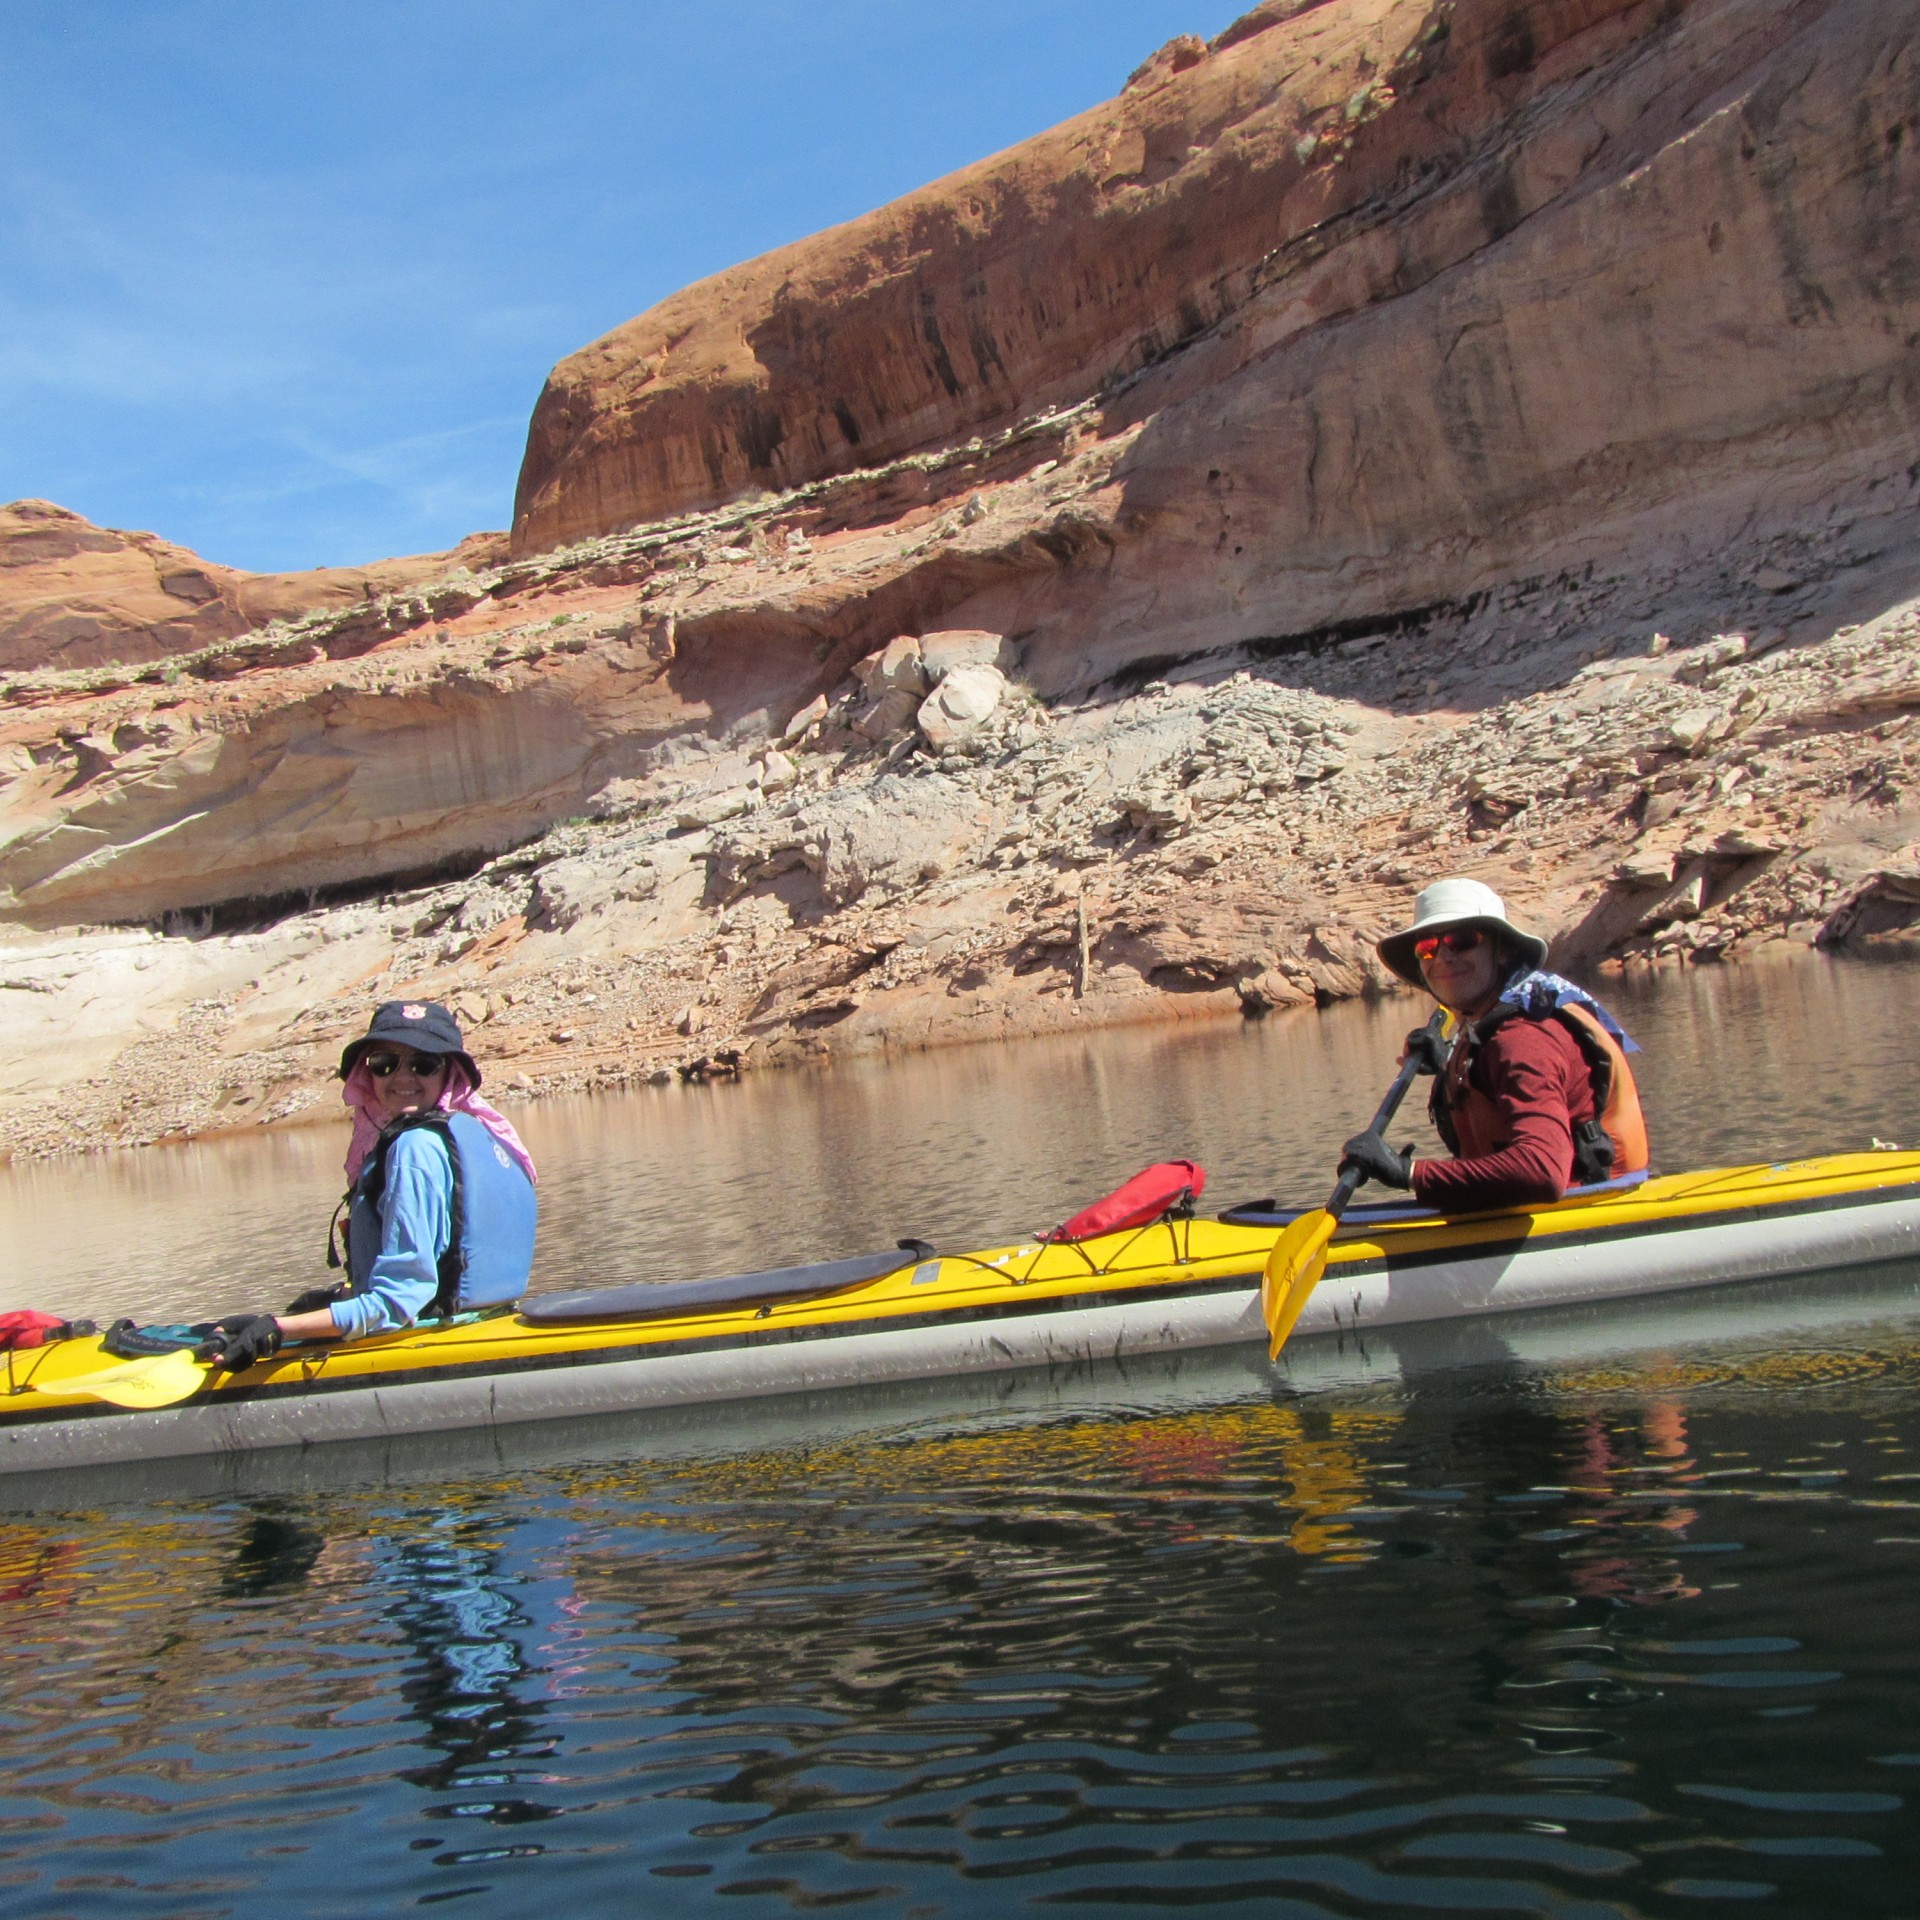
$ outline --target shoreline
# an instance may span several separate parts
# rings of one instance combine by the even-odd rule
[[[1323,1013],[1351,998],[1375,1002],[1402,998],[1416,1013],[1424,999],[1401,982],[1368,985],[1360,994],[1254,1010],[1209,995],[1203,1004],[1170,996],[1118,995],[1090,1014],[1031,1005],[1023,1018],[1005,1007],[1006,1022],[997,1031],[945,1032],[909,1045],[877,1044],[849,1050],[770,1050],[768,1058],[737,1070],[701,1073],[593,1070],[584,1080],[571,1065],[560,1074],[507,1088],[488,1082],[488,1096],[511,1112],[555,1099],[605,1094],[676,1093],[691,1085],[738,1084],[757,1071],[827,1072],[848,1062],[869,1066],[951,1049],[979,1047],[1016,1048],[1027,1042],[1121,1030],[1214,1028],[1266,1018],[1271,1012]],[[307,1131],[343,1123],[347,1111],[333,1099],[339,1083],[329,1076],[316,1081],[310,1098],[292,1112],[186,1129],[145,1140],[105,1139],[47,1145],[25,1156],[11,1149],[0,1152],[0,1168],[75,1161],[99,1156],[234,1142],[268,1133]],[[1756,942],[1735,955],[1709,963],[1745,969],[1808,969],[1817,963],[1867,964],[1899,957],[1920,960],[1920,936],[1895,934],[1857,946],[1817,946],[1777,937]],[[1677,969],[1670,966],[1634,968],[1612,963],[1579,971],[1604,1001],[1609,980]],[[483,1074],[495,1063],[480,1055]],[[76,1133],[89,1126],[76,1118]]]
[[[602,806],[441,881],[284,914],[239,931],[134,926],[0,931],[0,1131],[10,1160],[237,1132],[330,1109],[325,1074],[380,1000],[437,998],[452,1007],[498,1095],[555,1094],[1118,1024],[1217,1018],[1350,999],[1388,986],[1371,948],[1428,879],[1462,872],[1490,883],[1568,971],[1723,963],[1761,947],[1895,938],[1920,923],[1920,597],[1862,609],[1863,583],[1845,577],[1804,599],[1794,629],[1726,626],[1677,646],[1642,613],[1649,583],[1598,577],[1566,595],[1544,631],[1521,594],[1436,623],[1420,639],[1446,684],[1410,696],[1405,663],[1368,637],[1273,660],[1243,646],[1187,659],[1135,690],[1049,704],[1016,683],[966,739],[937,748],[912,731],[874,741],[820,713],[775,745],[682,734],[658,767],[613,784]],[[1527,660],[1515,685],[1515,626],[1531,618]]]

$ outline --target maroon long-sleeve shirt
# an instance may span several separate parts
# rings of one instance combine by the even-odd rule
[[[1590,1072],[1580,1046],[1557,1019],[1512,1018],[1500,1023],[1477,1048],[1466,1087],[1459,1089],[1450,1114],[1459,1149],[1452,1160],[1416,1160],[1412,1176],[1413,1193],[1421,1202],[1453,1213],[1538,1204],[1560,1199],[1571,1182],[1574,1160],[1573,1129],[1596,1114]],[[1435,1101],[1446,1100],[1448,1075],[1436,1087]]]

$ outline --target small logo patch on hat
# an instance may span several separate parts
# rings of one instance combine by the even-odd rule
[[[402,1005],[401,1011],[402,1017],[410,1021],[417,1021],[425,1018],[427,1009],[423,1005],[413,1004]]]

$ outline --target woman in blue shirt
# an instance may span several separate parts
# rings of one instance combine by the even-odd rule
[[[347,1158],[346,1283],[305,1293],[283,1313],[238,1315],[216,1323],[205,1353],[222,1369],[235,1372],[273,1354],[287,1341],[346,1339],[407,1327],[430,1312],[451,1313],[504,1304],[520,1296],[529,1278],[536,1211],[533,1162],[510,1123],[479,1096],[480,1074],[450,1013],[437,1003],[391,1002],[377,1008],[366,1034],[347,1046],[338,1069],[355,1127]]]

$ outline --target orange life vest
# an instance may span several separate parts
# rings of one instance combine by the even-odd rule
[[[1588,1068],[1595,1118],[1574,1125],[1574,1183],[1585,1185],[1647,1171],[1650,1164],[1650,1144],[1636,1082],[1624,1049],[1588,1008],[1570,1002],[1535,1014],[1504,1004],[1462,1030],[1431,1104],[1435,1121],[1451,1151],[1459,1151],[1445,1118],[1449,1095],[1468,1086],[1477,1047],[1496,1028],[1510,1018],[1556,1019],[1577,1043]]]

